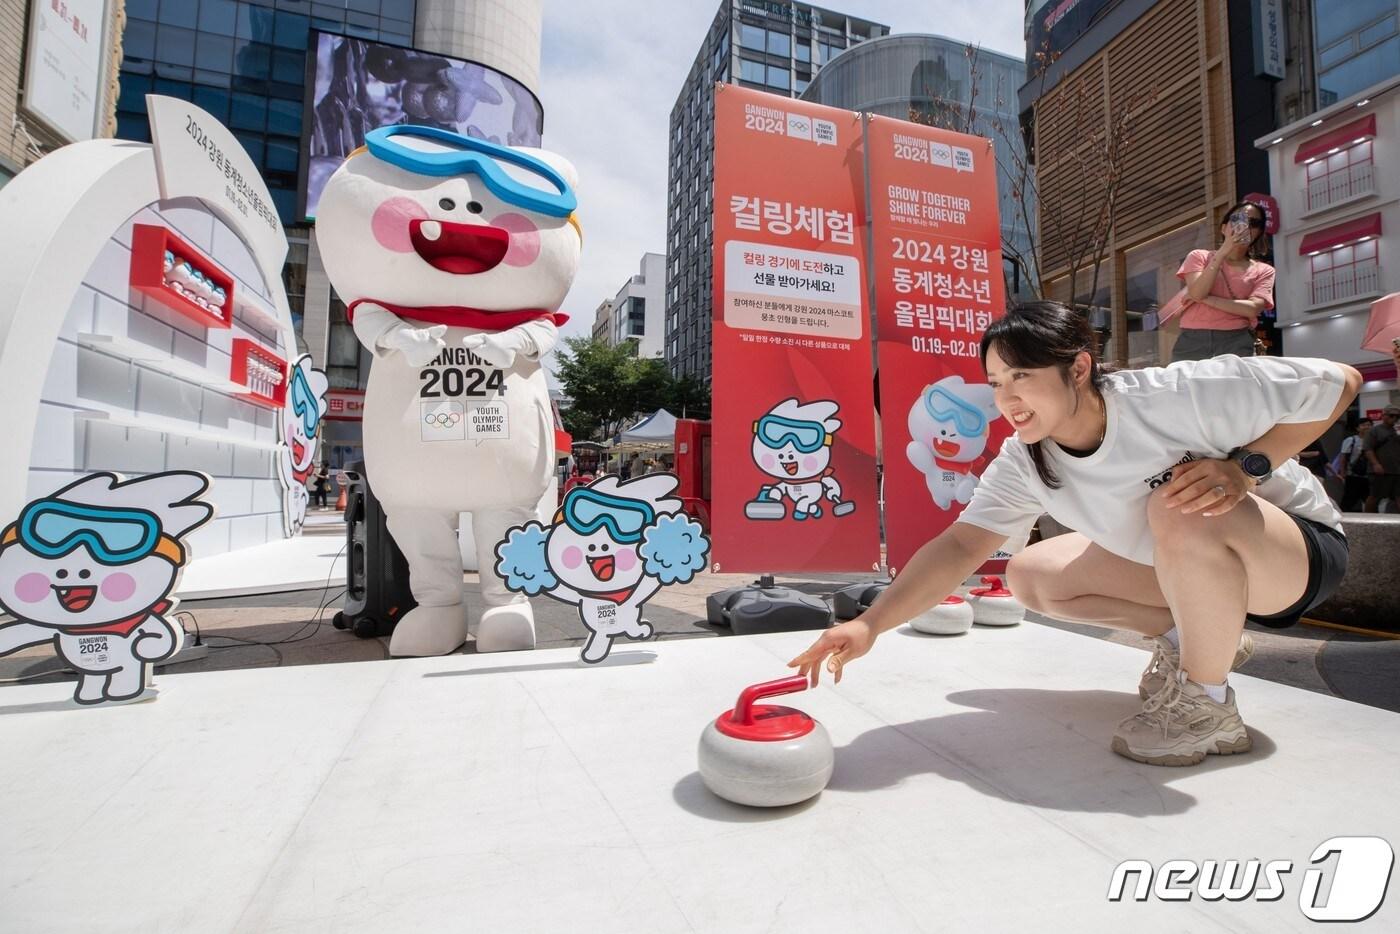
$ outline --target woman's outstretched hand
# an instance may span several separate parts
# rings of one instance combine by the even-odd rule
[[[866,654],[873,645],[876,634],[865,621],[858,619],[839,624],[824,631],[811,647],[788,663],[788,667],[797,667],[801,675],[808,677],[811,686],[815,687],[819,683],[820,671],[824,667],[833,674],[836,684],[841,680],[843,665]]]

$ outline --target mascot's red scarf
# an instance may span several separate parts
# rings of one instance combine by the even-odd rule
[[[353,322],[354,311],[359,304],[368,303],[379,306],[400,317],[429,323],[496,332],[503,331],[524,323],[542,318],[551,320],[556,326],[561,326],[569,319],[567,314],[540,309],[527,309],[495,311],[463,306],[404,306],[373,299],[361,299],[353,302],[347,307],[347,320]]]

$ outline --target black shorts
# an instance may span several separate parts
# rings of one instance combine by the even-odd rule
[[[1267,616],[1247,615],[1247,620],[1269,628],[1284,629],[1296,624],[1306,612],[1329,598],[1341,584],[1346,572],[1349,551],[1346,537],[1339,531],[1317,522],[1290,514],[1302,533],[1308,552],[1308,579],[1304,593],[1294,605],[1279,613]]]

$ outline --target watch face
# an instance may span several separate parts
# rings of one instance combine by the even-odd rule
[[[1266,455],[1255,453],[1244,455],[1240,463],[1246,474],[1256,478],[1267,476],[1271,471],[1271,463]]]

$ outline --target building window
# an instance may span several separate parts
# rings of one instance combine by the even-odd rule
[[[767,51],[771,54],[789,57],[790,53],[790,38],[788,34],[774,31],[769,31],[767,35]]]
[[[1400,11],[1395,0],[1317,0],[1313,5],[1319,105],[1324,107],[1400,73]]]
[[[845,49],[843,44],[839,46],[825,42],[818,42],[819,58],[819,64],[824,65],[830,62],[833,57]]]
[[[1310,257],[1311,265],[1310,291],[1313,305],[1324,305],[1361,295],[1378,294],[1380,290],[1377,239],[1368,237],[1361,241],[1314,254]]]
[[[1358,195],[1375,192],[1375,185],[1372,156],[1372,144],[1370,140],[1364,140],[1347,148],[1311,162],[1307,166],[1305,202],[1309,211]]]
[[[790,70],[786,67],[767,66],[767,84],[772,87],[786,91],[790,89]]]
[[[811,59],[811,49],[809,40],[799,37],[795,45],[795,57],[798,62],[806,63],[810,63]]]
[[[742,80],[750,81],[758,83],[763,83],[765,78],[765,66],[761,63],[747,59],[740,58],[740,76]]]
[[[766,30],[759,27],[741,23],[740,30],[740,43],[741,47],[759,51],[765,51],[767,43]]]
[[[645,337],[645,298],[631,298],[628,317],[629,323],[629,335],[633,337]]]
[[[802,94],[809,87],[810,81],[800,77],[796,79],[794,88],[797,94]]]

